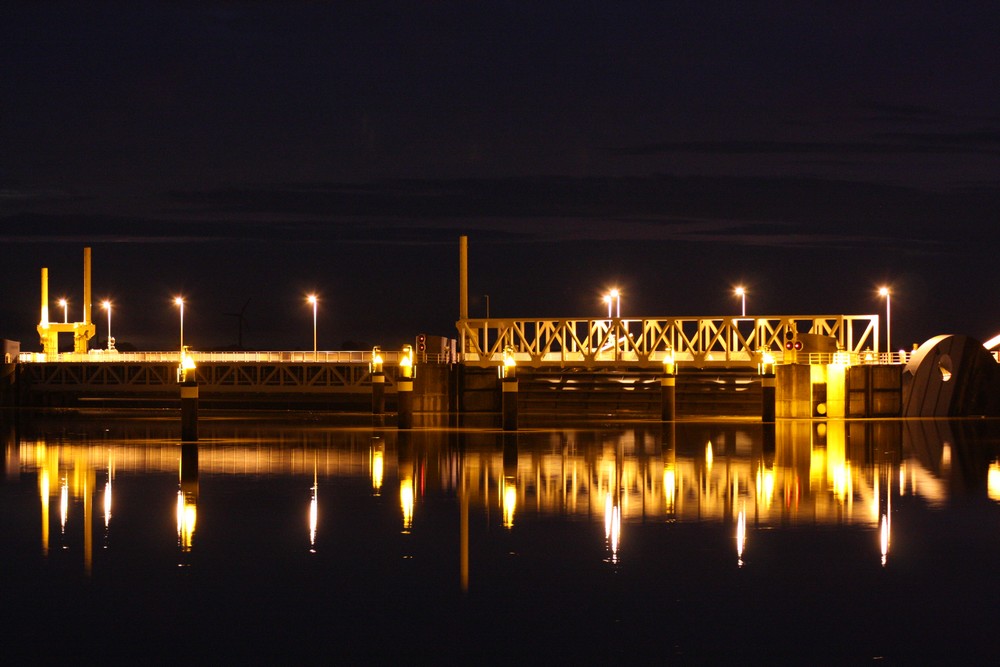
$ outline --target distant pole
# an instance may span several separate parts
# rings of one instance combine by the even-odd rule
[[[460,238],[460,320],[464,320],[468,319],[468,237],[463,234]]]
[[[741,317],[745,317],[746,313],[746,291],[741,285],[735,289],[735,294],[741,298]]]
[[[488,320],[490,316],[490,298],[489,294],[484,294],[483,297],[485,300],[485,316]]]

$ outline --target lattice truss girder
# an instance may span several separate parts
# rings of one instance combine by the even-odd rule
[[[660,364],[669,349],[678,362],[711,360],[754,365],[759,362],[762,351],[769,350],[781,354],[787,334],[803,333],[832,337],[843,352],[859,354],[866,348],[877,349],[878,315],[799,315],[752,318],[739,317],[606,319],[516,319],[463,320],[456,323],[465,363],[493,365],[501,362],[505,348],[510,348],[518,362],[533,365],[560,365],[569,363]]]
[[[372,383],[368,364],[298,363],[233,363],[202,363],[196,370],[197,383],[206,391],[277,391],[310,393],[319,392],[344,392],[349,393],[363,391]],[[26,380],[31,386],[53,390],[85,390],[89,387],[107,389],[112,387],[135,392],[172,390],[177,387],[177,366],[171,363],[82,363],[61,362],[23,364]],[[397,367],[386,367],[385,372],[387,388],[395,385]]]

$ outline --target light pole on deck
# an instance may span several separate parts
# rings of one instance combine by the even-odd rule
[[[63,309],[64,313],[64,324],[68,324],[68,302],[66,298],[61,298],[58,302]]]
[[[183,357],[184,345],[184,298],[180,296],[176,296],[173,303],[179,307],[180,335],[180,352]]]
[[[107,311],[108,327],[108,348],[109,352],[112,348],[111,327],[111,321],[112,305],[110,300],[104,299],[101,304],[102,308]]]
[[[888,287],[881,287],[878,292],[880,296],[884,297],[886,301],[886,338],[887,352],[891,355],[892,351],[891,342],[891,293]]]
[[[734,292],[736,296],[740,297],[741,301],[741,317],[745,317],[746,313],[746,291],[744,287],[740,286],[735,288]]]
[[[313,314],[313,345],[314,361],[316,360],[318,348],[317,343],[317,317],[318,299],[315,294],[310,294],[307,298],[308,303],[312,304]]]

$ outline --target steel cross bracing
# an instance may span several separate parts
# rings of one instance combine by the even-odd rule
[[[676,362],[707,366],[757,366],[765,350],[770,352],[778,363],[789,360],[785,350],[786,338],[798,334],[812,334],[834,339],[839,353],[854,364],[870,350],[878,354],[879,315],[789,315],[750,318],[738,317],[713,317],[517,319],[467,319],[456,322],[463,364],[479,366],[495,366],[502,363],[505,348],[509,346],[518,364],[532,367],[578,365],[620,367],[661,366],[669,350]]]

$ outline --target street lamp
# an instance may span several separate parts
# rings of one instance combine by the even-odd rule
[[[180,296],[174,297],[174,304],[179,307],[180,325],[180,351],[183,358],[184,346],[184,339],[183,335],[184,323],[184,298]]]
[[[112,305],[110,301],[106,299],[101,302],[101,307],[107,311],[108,321],[108,351],[112,350],[113,346],[111,335],[111,319]]]
[[[318,299],[315,294],[311,294],[307,297],[307,301],[312,304],[313,312],[313,338],[314,346],[313,344],[314,360],[315,360],[317,353],[317,315]]]
[[[746,313],[746,290],[741,286],[737,286],[734,291],[735,295],[741,298],[741,317],[745,317]]]
[[[68,324],[68,302],[66,298],[60,298],[58,304],[63,308],[64,312],[64,324]]]
[[[892,349],[891,344],[891,293],[888,287],[881,287],[878,292],[880,296],[884,297],[886,301],[886,336],[887,352],[891,353]]]
[[[612,288],[609,294],[610,298],[615,300],[616,304],[616,317],[620,319],[620,291],[616,288]],[[610,299],[609,301],[609,309],[610,307]]]

